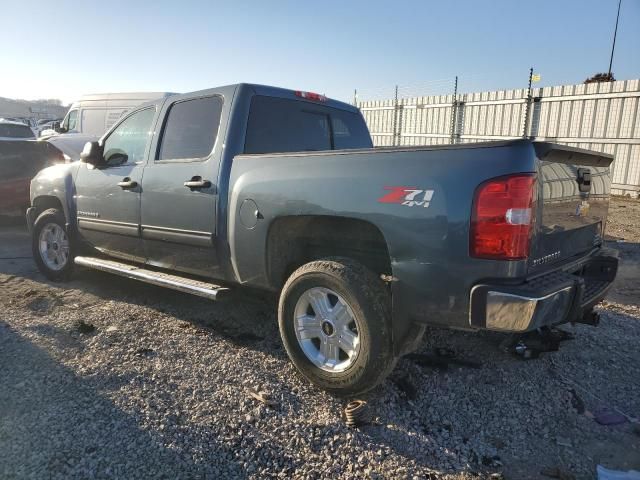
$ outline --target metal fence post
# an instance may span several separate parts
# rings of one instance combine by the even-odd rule
[[[394,106],[393,125],[393,146],[397,146],[399,137],[398,126],[399,97],[398,94],[398,85],[396,85],[395,88]]]
[[[457,105],[457,98],[458,80],[458,76],[455,77],[453,100],[451,116],[450,135],[450,143],[453,144],[457,142],[455,142],[456,136],[456,127]]]
[[[398,140],[397,145],[402,146],[404,143],[402,135],[405,126],[405,117],[406,111],[404,101],[403,99],[399,99],[398,102]]]
[[[522,137],[527,139],[527,133],[529,129],[529,123],[531,107],[532,99],[532,88],[533,68],[530,68],[529,76],[528,89],[528,94],[527,94],[525,110],[524,115],[524,121]]]

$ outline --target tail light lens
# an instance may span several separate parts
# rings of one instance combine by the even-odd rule
[[[534,196],[536,181],[536,174],[518,174],[512,176],[496,178],[481,184],[476,191],[473,206],[470,233],[470,255],[474,257],[505,260],[525,259],[529,256],[530,240],[535,217],[534,204]]]

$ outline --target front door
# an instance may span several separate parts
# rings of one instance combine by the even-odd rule
[[[81,164],[76,181],[76,199],[78,228],[81,235],[96,248],[106,254],[133,261],[145,261],[140,236],[140,202],[142,177],[153,128],[153,122],[156,112],[156,108],[152,106],[137,111],[125,118],[109,135],[103,142],[104,162],[97,167],[87,164]]]
[[[183,95],[163,107],[164,124],[146,168],[145,173],[141,212],[141,230],[147,261],[150,265],[210,277],[219,277],[219,266],[214,245],[218,188],[217,184],[220,154],[222,147],[217,139],[223,105],[223,97],[219,95],[200,96],[194,95]]]

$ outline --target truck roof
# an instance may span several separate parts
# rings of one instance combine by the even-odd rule
[[[6,119],[4,118],[0,118],[0,123],[5,124],[17,125],[24,126],[30,126],[23,122],[15,120]]]
[[[306,100],[296,95],[296,92],[300,92],[304,90],[296,90],[258,84],[246,83],[238,83],[191,92],[187,92],[191,95],[195,93],[200,93],[204,95],[216,93],[217,90],[229,88],[238,89],[251,89],[255,95],[260,95],[287,98],[304,101]],[[335,100],[327,97],[321,103],[326,106],[354,112],[359,112],[358,108],[345,102]],[[176,96],[181,94],[172,94]],[[312,103],[318,103],[309,100]]]
[[[87,101],[121,100],[143,100],[148,101],[177,94],[174,92],[117,92],[115,93],[100,93],[86,94],[80,97],[75,103]]]

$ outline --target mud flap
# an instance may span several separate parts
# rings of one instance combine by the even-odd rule
[[[426,329],[426,325],[412,321],[408,306],[414,304],[415,300],[409,292],[408,287],[401,288],[399,280],[392,283],[392,339],[394,356],[402,356],[417,349],[424,335]]]

